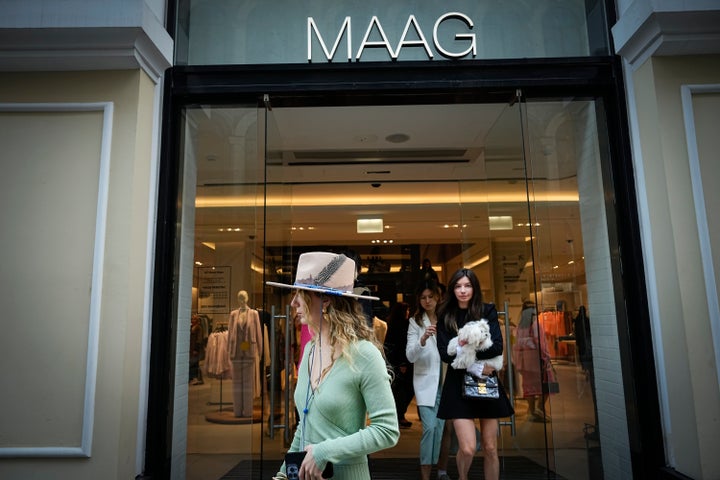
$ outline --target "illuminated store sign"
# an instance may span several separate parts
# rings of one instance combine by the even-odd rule
[[[389,39],[378,17],[374,16],[370,19],[362,39],[354,50],[352,28],[353,21],[350,16],[346,16],[335,37],[331,49],[328,48],[327,40],[332,38],[333,32],[321,32],[313,16],[307,18],[307,62],[313,62],[313,49],[321,49],[325,59],[329,62],[336,60],[360,61],[366,49],[385,49],[392,60],[397,60],[403,49],[422,49],[429,60],[434,58],[434,52],[448,59],[460,59],[470,55],[473,59],[477,54],[477,45],[475,33],[470,33],[474,26],[473,21],[467,15],[457,12],[447,12],[438,17],[434,24],[430,41],[414,15],[409,16],[399,40],[394,46]],[[452,30],[452,39],[448,41],[447,36],[440,34],[449,26],[453,28],[458,27],[462,30]],[[340,53],[340,46],[344,40],[345,44],[343,50],[345,57],[336,58]]]

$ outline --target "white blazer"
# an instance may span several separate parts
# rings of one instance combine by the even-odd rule
[[[426,328],[430,325],[430,321],[426,313],[423,316],[423,327],[419,326],[414,318],[410,318],[407,337],[406,355],[409,361],[414,364],[413,383],[417,406],[435,406],[436,399],[441,373],[441,361],[437,346],[437,340],[435,335],[428,338],[424,346],[421,345],[420,340],[424,333]]]

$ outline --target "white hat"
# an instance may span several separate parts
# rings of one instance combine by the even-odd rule
[[[305,290],[332,295],[345,296],[361,299],[379,300],[379,297],[360,295],[353,293],[356,270],[355,261],[342,254],[337,254],[329,252],[309,252],[299,255],[295,281],[293,285],[267,281],[267,285],[279,287]]]

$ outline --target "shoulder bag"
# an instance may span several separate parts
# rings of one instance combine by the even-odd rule
[[[478,377],[471,374],[472,373],[465,372],[464,374],[461,393],[463,398],[472,399],[498,399],[500,395],[499,390],[499,381],[497,375],[487,376],[483,375]]]

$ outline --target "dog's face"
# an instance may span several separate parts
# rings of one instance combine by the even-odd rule
[[[465,341],[469,344],[477,346],[481,345],[490,338],[489,324],[484,320],[480,320],[467,323],[458,333],[458,338]]]

